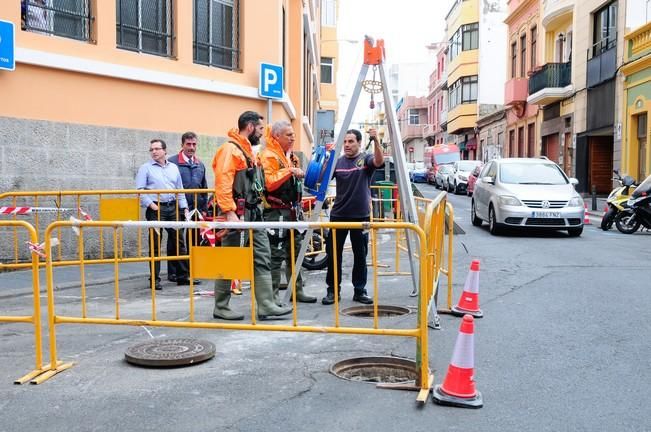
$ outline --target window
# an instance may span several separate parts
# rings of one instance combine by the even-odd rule
[[[322,26],[328,26],[332,27],[336,26],[336,0],[321,0],[321,22]]]
[[[520,58],[520,75],[521,77],[525,77],[527,72],[526,67],[526,60],[527,56],[526,55],[527,47],[526,34],[522,34],[520,38],[520,51],[521,49]]]
[[[239,0],[194,0],[194,38],[193,42],[194,56],[194,63],[231,70],[240,70],[239,31]]]
[[[527,148],[528,152],[527,156],[530,157],[535,157],[535,124],[533,123],[529,123],[527,127],[528,128],[527,133]]]
[[[409,109],[408,112],[408,124],[411,125],[416,125],[420,124],[419,115],[419,113],[417,109]]]
[[[172,0],[117,0],[116,14],[117,40],[118,48],[158,55],[172,57],[173,23]]]
[[[530,57],[530,68],[532,69],[536,67],[537,57],[536,59],[537,41],[537,27],[535,26],[531,28],[530,39],[530,45],[531,43],[530,52],[531,50]]]
[[[449,40],[448,57],[449,61],[451,61],[463,51],[478,49],[479,33],[478,23],[464,24],[457,30]]]
[[[90,22],[91,18],[89,0],[21,0],[21,30],[49,35],[55,35],[85,41],[90,41]]]
[[[463,51],[478,49],[479,32],[478,31],[478,23],[473,23],[462,26]]]
[[[515,130],[510,130],[509,133],[509,146],[508,153],[509,157],[514,157],[516,156],[515,149]]]
[[[593,56],[596,56],[616,45],[617,31],[617,3],[613,2],[596,12],[593,17],[594,22],[593,39]]]
[[[478,93],[478,77],[476,75],[472,76],[462,77],[450,86],[448,93],[449,93],[448,102],[450,110],[460,104],[476,102]]]
[[[321,57],[321,83],[326,84],[334,84],[334,71],[333,58],[327,57]]]
[[[515,78],[517,74],[517,46],[515,41],[511,45],[511,78]]]

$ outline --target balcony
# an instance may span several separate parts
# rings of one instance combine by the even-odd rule
[[[436,129],[437,129],[435,124],[424,124],[422,128],[422,137],[425,139],[429,137],[433,137],[436,133]]]
[[[442,110],[440,113],[439,117],[439,121],[441,129],[445,130],[447,123],[448,115],[447,110]]]
[[[544,27],[548,29],[556,24],[560,20],[573,13],[575,0],[543,0],[542,17],[542,23]]]
[[[593,57],[588,60],[587,65],[587,78],[586,82],[588,87],[593,87],[614,77],[617,69],[616,48],[615,39],[612,40],[599,42],[593,46]]]
[[[513,78],[506,82],[505,87],[505,105],[510,106],[520,104],[527,101],[528,93],[528,78]]]
[[[540,70],[535,72],[529,79],[528,87],[529,93],[527,100],[528,104],[546,105],[568,97],[573,94],[573,87],[571,81],[571,62],[565,63],[549,63],[544,65]]]
[[[401,138],[405,141],[416,139],[423,139],[423,126],[425,125],[419,124],[413,125],[405,124],[400,125]]]

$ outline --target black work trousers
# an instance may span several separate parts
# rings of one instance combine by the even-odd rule
[[[179,236],[177,229],[167,228],[150,228],[149,231],[150,256],[156,257],[160,256],[159,245],[163,243],[163,232],[167,231],[167,256],[170,257],[182,255],[186,255],[186,248],[183,236]],[[188,279],[188,265],[187,260],[174,260],[168,262],[168,270],[175,274],[178,280]],[[177,221],[176,212],[176,207],[174,203],[168,204],[160,204],[160,221]],[[158,221],[158,212],[147,207],[146,214],[147,221]],[[150,275],[150,280],[155,277],[155,282],[160,282],[160,261],[156,261],[155,266],[154,275]]]
[[[352,276],[352,282],[355,294],[366,294],[367,272],[366,260],[368,251],[368,233],[363,230],[353,229],[336,229],[337,266],[338,284],[337,294],[339,293],[342,279],[342,259],[344,244],[349,233],[354,257]],[[334,293],[334,279],[333,230],[330,230],[326,240],[326,250],[328,258],[328,266],[326,278],[327,291]],[[330,222],[368,222],[371,217],[357,218],[341,218],[330,216]]]

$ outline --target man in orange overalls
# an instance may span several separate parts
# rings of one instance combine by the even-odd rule
[[[246,111],[238,118],[238,128],[228,131],[229,140],[219,147],[212,162],[215,178],[215,201],[228,222],[247,221],[262,221],[261,201],[264,184],[264,177],[262,171],[256,162],[252,147],[258,144],[264,128],[262,122],[263,117],[253,111]],[[274,302],[271,276],[270,259],[271,255],[269,241],[265,230],[254,230],[253,235],[254,276],[258,318],[262,319],[290,314],[293,308],[279,306]],[[215,299],[213,317],[228,320],[243,320],[243,314],[233,311],[229,305],[231,294],[231,280],[216,280],[214,289]],[[222,239],[222,246],[240,246],[241,231],[231,230]],[[242,232],[248,244],[248,229]]]
[[[264,221],[298,221],[301,213],[302,184],[300,180],[304,177],[304,173],[300,166],[300,161],[292,152],[292,147],[296,138],[295,132],[288,121],[282,120],[274,123],[271,127],[267,126],[265,133],[266,146],[260,153],[259,158],[264,170],[265,180],[265,206],[263,214]],[[281,270],[283,262],[285,262],[285,272],[288,283],[291,279],[292,272],[291,235],[289,230],[276,230],[268,230],[269,241],[271,246],[271,266],[274,301],[280,305],[278,294],[280,288]],[[294,269],[297,273],[296,282],[296,298],[298,302],[309,303],[315,303],[317,298],[304,293],[301,271],[300,266]],[[298,255],[303,237],[298,231],[294,230],[294,261]]]

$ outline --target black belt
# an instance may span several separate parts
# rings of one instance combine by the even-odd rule
[[[176,200],[171,200],[173,201],[163,202],[158,202],[154,201],[155,204],[159,206],[175,206],[176,204]]]

